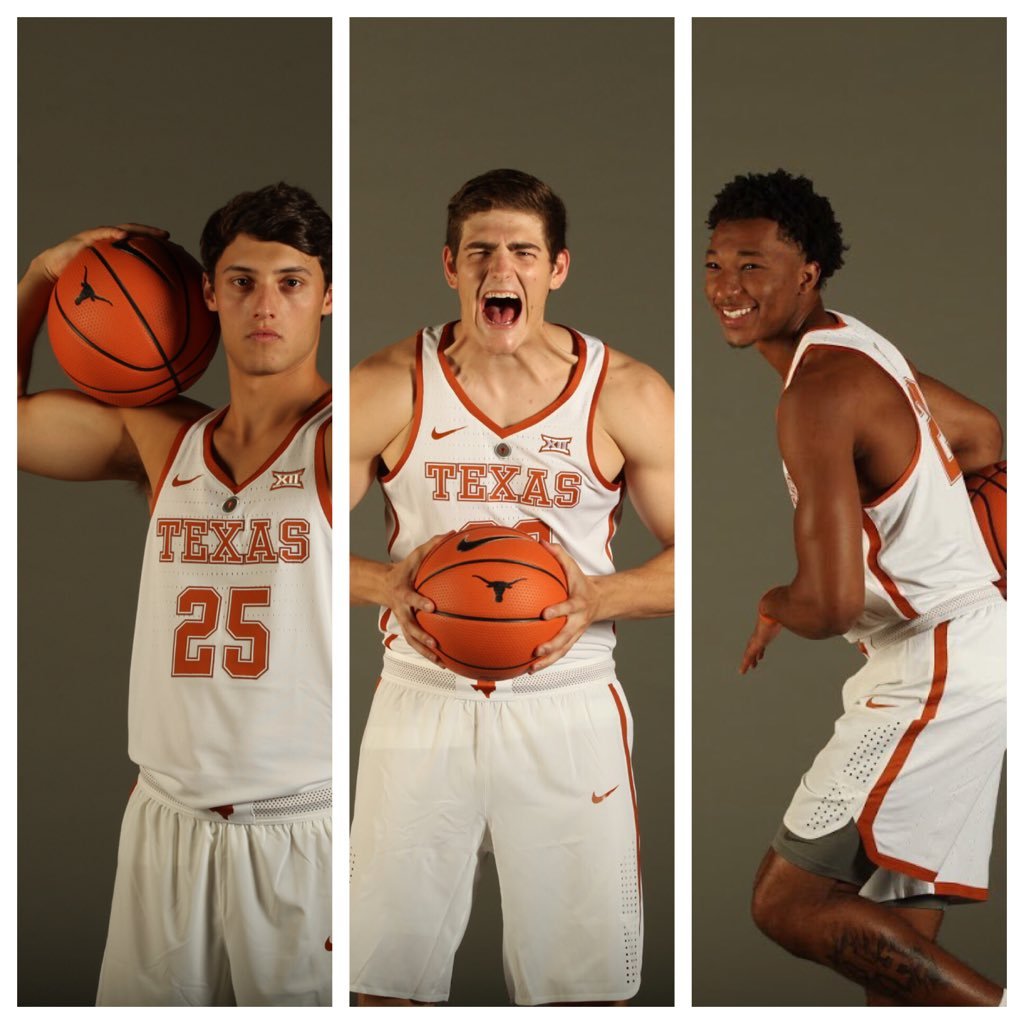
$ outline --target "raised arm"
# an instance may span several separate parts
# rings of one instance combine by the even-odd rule
[[[1002,428],[996,416],[985,407],[967,398],[936,379],[917,372],[916,375],[928,406],[950,446],[963,473],[968,473],[991,464],[1001,458],[1003,439]]]
[[[52,288],[59,274],[82,249],[101,240],[122,238],[134,232],[165,236],[167,232],[137,224],[125,224],[118,227],[104,227],[82,232],[35,257],[18,286],[18,468],[37,474],[65,480],[144,479],[144,467],[123,410],[103,404],[74,390],[55,390],[29,395],[28,380],[35,340],[45,316]]]

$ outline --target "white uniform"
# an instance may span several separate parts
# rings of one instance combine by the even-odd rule
[[[501,880],[506,974],[512,996],[518,1004],[626,999],[638,989],[642,938],[638,823],[631,767],[631,717],[614,672],[612,623],[595,623],[564,658],[545,671],[493,683],[464,678],[423,659],[407,644],[386,608],[380,618],[385,648],[383,671],[362,744],[352,833],[351,980],[353,991],[425,1001],[447,1000],[453,958],[467,923],[476,868],[481,853],[492,848]],[[453,338],[452,324],[421,331],[417,343],[413,432],[399,460],[380,480],[387,504],[388,550],[396,562],[432,536],[477,522],[513,526],[563,545],[587,574],[612,573],[611,545],[624,499],[623,480],[605,480],[593,460],[591,435],[594,411],[607,368],[608,351],[601,341],[573,332],[576,361],[565,389],[553,403],[525,421],[504,428],[493,422],[462,390],[443,353]]]
[[[870,358],[899,385],[916,417],[919,437],[909,466],[887,492],[863,508],[865,609],[846,637],[868,655],[868,663],[843,688],[844,715],[836,723],[835,734],[804,777],[784,818],[785,827],[804,840],[826,835],[855,820],[866,854],[879,868],[860,893],[877,901],[931,893],[967,899],[985,899],[993,817],[1005,744],[1005,606],[993,583],[998,577],[980,533],[955,458],[929,411],[908,362],[888,341],[851,317],[838,313],[838,326],[807,332],[796,351],[785,385],[791,384],[807,351],[816,348],[851,350]],[[799,496],[789,478],[794,503]]]
[[[142,571],[129,694],[129,755],[140,767],[140,780],[126,811],[100,995],[101,1004],[204,1004],[234,998],[243,1004],[329,1004],[331,741],[331,510],[324,441],[332,410],[328,393],[305,414],[261,469],[237,485],[216,460],[212,436],[227,411],[212,412],[180,432],[155,491]]]

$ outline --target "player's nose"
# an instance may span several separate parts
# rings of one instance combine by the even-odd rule
[[[268,285],[260,285],[255,288],[253,294],[253,315],[257,318],[271,317],[275,315],[278,296],[275,288]]]

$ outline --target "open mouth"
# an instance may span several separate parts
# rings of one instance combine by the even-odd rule
[[[721,308],[720,311],[725,320],[733,322],[740,321],[750,314],[753,310],[752,306],[742,308],[732,309]]]
[[[517,321],[522,311],[522,301],[516,294],[509,292],[488,292],[483,299],[483,314],[489,324],[500,327],[510,327]]]

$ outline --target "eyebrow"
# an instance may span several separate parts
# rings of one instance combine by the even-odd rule
[[[764,253],[759,250],[738,250],[736,254],[740,256],[750,256],[763,257]],[[706,255],[716,255],[718,254],[717,250],[709,247],[706,251]]]
[[[496,243],[490,243],[479,241],[467,243],[466,249],[476,249],[486,251],[492,251],[497,247]],[[514,251],[518,250],[533,249],[539,251],[542,247],[534,243],[524,242],[510,242],[508,248]]]
[[[299,266],[280,268],[271,272],[278,274],[309,274],[310,272],[306,267]],[[235,264],[224,267],[222,272],[243,272],[253,274],[259,272],[253,268]]]

